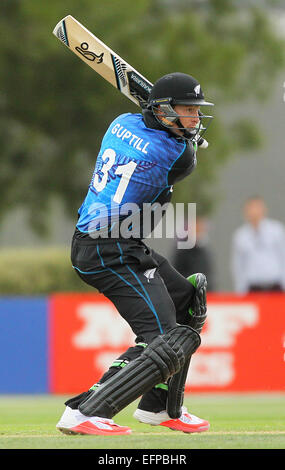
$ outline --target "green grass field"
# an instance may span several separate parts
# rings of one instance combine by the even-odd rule
[[[163,427],[146,425],[137,422],[132,416],[136,403],[132,404],[116,416],[115,421],[119,424],[124,424],[132,427],[133,433],[128,436],[71,436],[63,435],[54,428],[64,409],[63,403],[66,397],[49,395],[9,396],[0,396],[0,449],[285,449],[285,394],[279,394],[215,395],[187,395],[185,401],[189,411],[210,421],[211,427],[209,431],[201,434],[187,434],[169,430]]]

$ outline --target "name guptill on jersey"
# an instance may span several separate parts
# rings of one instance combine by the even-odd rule
[[[131,132],[126,128],[117,123],[114,126],[111,130],[111,132],[123,141],[128,141],[129,145],[133,146],[136,149],[140,151],[145,154],[147,154],[147,148],[150,142],[146,142],[141,138]]]

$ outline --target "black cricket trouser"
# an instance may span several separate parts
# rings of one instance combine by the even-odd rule
[[[121,361],[129,361],[140,355],[144,348],[141,344],[149,344],[157,335],[164,334],[178,324],[187,324],[188,313],[194,289],[191,283],[176,271],[165,258],[149,248],[142,242],[138,240],[119,240],[109,239],[101,240],[79,239],[73,238],[71,257],[73,266],[82,280],[96,289],[110,299],[120,314],[128,323],[136,336],[136,346],[130,348],[117,359]],[[155,389],[146,393],[142,399],[143,409],[149,408],[149,411],[158,411],[165,409],[166,391],[159,389]],[[100,381],[102,383],[118,371],[118,367],[111,367],[103,376]],[[66,402],[70,407],[74,403],[78,404],[87,395],[85,393]]]

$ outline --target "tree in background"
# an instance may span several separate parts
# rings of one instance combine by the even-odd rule
[[[235,103],[246,103],[248,99],[265,99],[271,91],[273,82],[284,63],[284,45],[276,35],[265,8],[241,6],[234,0],[170,0],[166,1],[158,0],[106,0],[99,4],[91,0],[38,2],[33,0],[2,0],[0,10],[1,45],[0,68],[0,125],[1,161],[0,183],[1,187],[0,218],[13,208],[22,207],[28,211],[31,228],[40,234],[47,233],[50,203],[55,197],[63,203],[67,214],[76,219],[76,210],[82,202],[93,170],[101,139],[110,121],[123,112],[138,112],[138,108],[120,94],[58,42],[52,34],[55,23],[70,13],[137,69],[152,82],[164,74],[175,71],[192,74],[200,81],[208,99],[216,103],[214,110],[215,119],[206,135],[211,145],[208,150],[198,152],[199,170],[175,187],[173,202],[198,202],[200,214],[209,214],[217,201],[218,192],[215,188],[215,178],[221,166],[238,151],[253,150],[260,141],[260,134],[253,121],[247,114],[240,120],[227,112],[227,108]],[[264,2],[269,6],[273,2]]]

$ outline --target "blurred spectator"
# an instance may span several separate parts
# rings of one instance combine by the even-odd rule
[[[267,217],[267,208],[264,201],[261,197],[257,196],[248,199],[245,203],[243,209],[243,213],[246,223],[236,230],[233,236],[232,243],[232,250],[231,265],[235,292],[242,293],[261,291],[285,291],[285,226],[280,222]]]
[[[210,291],[214,290],[213,267],[212,253],[209,247],[209,235],[208,237],[209,225],[208,220],[204,217],[197,217],[196,222],[196,245],[191,249],[177,249],[176,247],[173,257],[173,265],[177,271],[181,273],[185,278],[192,274],[200,272],[206,274],[208,286],[206,290]]]

